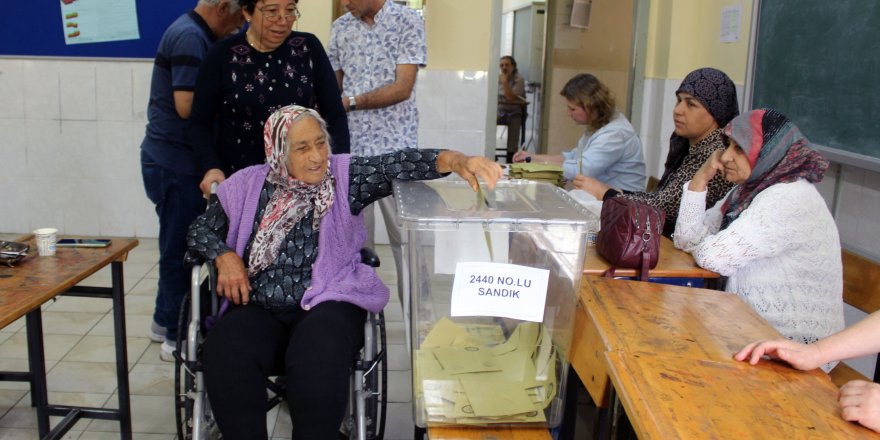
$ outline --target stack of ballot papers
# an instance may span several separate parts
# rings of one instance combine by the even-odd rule
[[[509,178],[514,179],[525,179],[550,183],[557,186],[562,187],[564,183],[563,174],[563,169],[560,165],[529,163],[514,163],[509,165]]]
[[[549,334],[540,323],[520,322],[506,338],[504,328],[499,324],[456,323],[447,318],[442,318],[434,326],[414,354],[414,369],[417,405],[422,403],[429,423],[436,424],[477,425],[526,423],[546,423],[545,410],[552,402],[557,390],[557,354]]]

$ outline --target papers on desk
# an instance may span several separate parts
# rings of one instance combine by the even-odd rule
[[[509,178],[515,178],[546,182],[561,187],[563,186],[563,169],[560,165],[529,163],[515,163],[509,165]]]
[[[417,401],[423,402],[428,422],[440,424],[478,425],[546,422],[544,411],[557,395],[557,354],[549,334],[541,323],[521,322],[505,340],[504,330],[500,324],[458,324],[444,317],[435,325],[414,355],[414,369]]]
[[[601,210],[603,202],[597,199],[590,194],[580,189],[573,189],[568,191],[568,194],[577,202],[586,208],[590,212],[595,215],[596,219],[600,218]]]

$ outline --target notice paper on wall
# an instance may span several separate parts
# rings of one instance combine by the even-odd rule
[[[510,264],[474,262],[459,262],[456,267],[451,299],[451,316],[495,316],[542,323],[548,286],[549,274],[548,270]]]
[[[60,0],[64,38],[67,45],[140,39],[135,0],[116,0],[112,1],[100,0]]]
[[[738,5],[724,7],[721,12],[720,35],[720,42],[725,43],[738,42],[741,28],[742,7]]]

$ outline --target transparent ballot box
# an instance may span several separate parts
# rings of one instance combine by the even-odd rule
[[[476,426],[526,424],[553,428],[561,423],[570,342],[586,243],[587,224],[596,217],[555,186],[529,181],[501,181],[491,193],[484,186],[476,193],[460,178],[419,182],[395,182],[394,190],[404,231],[404,276],[408,276],[404,304],[410,303],[408,333],[411,340],[415,422],[420,428],[429,425],[469,425]]]

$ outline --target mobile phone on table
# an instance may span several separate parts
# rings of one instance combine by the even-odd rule
[[[110,239],[75,239],[67,238],[58,240],[56,247],[92,247],[99,248],[106,247],[110,245],[111,241]]]

